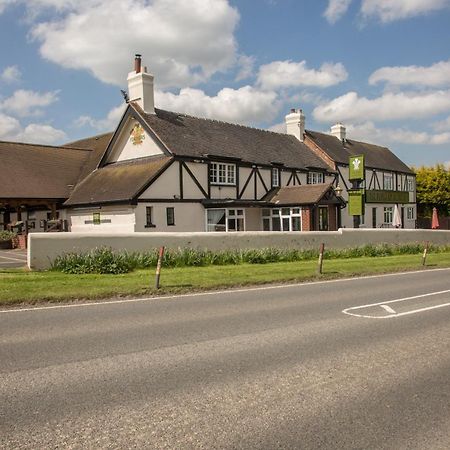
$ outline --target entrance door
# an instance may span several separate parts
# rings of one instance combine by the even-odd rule
[[[319,209],[319,231],[328,231],[329,227],[328,224],[328,206],[320,206]]]
[[[401,207],[401,226],[402,230],[404,228],[404,224],[405,220],[404,213],[405,208],[403,207]]]
[[[376,228],[377,226],[377,209],[378,208],[374,207],[372,209],[372,228]]]

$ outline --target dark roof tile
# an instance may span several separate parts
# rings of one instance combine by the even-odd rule
[[[390,171],[396,171],[413,174],[413,171],[405,164],[393,153],[388,148],[372,144],[348,139],[343,143],[336,137],[328,134],[307,130],[306,135],[308,136],[337,163],[344,164],[348,164],[349,156],[364,154],[365,158],[365,163],[366,167]]]
[[[67,206],[94,204],[108,202],[117,202],[130,201],[166,166],[172,161],[172,158],[158,156],[120,162],[108,165],[94,171],[76,186],[70,197],[64,204]]]
[[[156,109],[156,114],[145,114],[136,104],[131,104],[172,153],[178,156],[203,157],[203,156],[233,158],[249,163],[270,165],[275,161],[291,168],[305,169],[310,167],[326,170],[332,170],[324,161],[317,156],[304,144],[298,141],[294,136],[213,120],[200,118]]]
[[[68,197],[71,187],[76,184],[83,166],[89,158],[90,151],[79,149],[70,149],[62,147],[29,144],[13,142],[0,142],[0,165],[1,169],[0,198],[10,198],[63,199]]]

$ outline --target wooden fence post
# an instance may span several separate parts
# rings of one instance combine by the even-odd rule
[[[422,266],[425,266],[426,262],[426,259],[428,251],[429,245],[429,241],[426,241],[425,247],[424,250],[422,257]]]
[[[324,243],[321,243],[319,253],[318,269],[318,273],[321,274],[322,274],[323,259],[324,251],[324,247],[325,247]]]
[[[155,285],[156,289],[159,289],[160,287],[160,275],[162,263],[164,255],[165,248],[163,245],[161,248],[160,246],[157,264],[156,271]]]

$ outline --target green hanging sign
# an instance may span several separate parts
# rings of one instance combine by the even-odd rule
[[[348,190],[348,212],[350,216],[360,216],[364,215],[364,189],[356,189],[354,190]]]
[[[349,181],[355,181],[359,180],[361,181],[365,179],[365,168],[364,155],[357,155],[349,157]]]

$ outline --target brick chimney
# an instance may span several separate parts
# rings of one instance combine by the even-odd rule
[[[291,109],[290,113],[285,116],[286,128],[286,133],[295,136],[302,143],[304,139],[305,127],[305,116],[301,109]]]
[[[137,54],[136,53],[134,63],[134,71],[130,72],[127,79],[128,83],[128,91],[129,101],[135,101],[147,114],[155,114],[154,105],[154,78],[152,74],[147,73],[146,67],[142,72],[142,66],[141,55]]]
[[[331,135],[335,136],[337,138],[343,143],[346,141],[346,128],[341,123],[337,123],[331,127]]]

